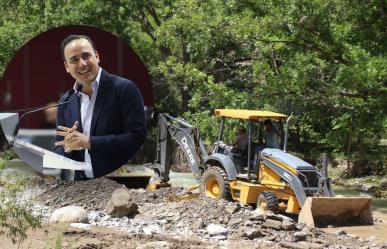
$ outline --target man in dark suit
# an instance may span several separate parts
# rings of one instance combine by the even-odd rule
[[[126,163],[138,150],[146,138],[146,130],[143,100],[139,91],[135,84],[128,80],[108,73],[99,66],[99,55],[92,40],[88,36],[78,35],[71,35],[64,39],[61,45],[61,53],[66,70],[75,79],[74,90],[81,84],[82,89],[72,102],[59,106],[57,114],[57,132],[55,152],[66,157],[79,161],[84,161],[86,166],[83,172],[75,172],[75,180],[83,180],[103,176],[117,169]],[[71,99],[75,93],[73,88],[61,98],[60,102]]]

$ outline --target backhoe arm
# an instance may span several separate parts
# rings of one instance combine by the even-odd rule
[[[169,176],[170,166],[172,162],[172,139],[176,141],[183,151],[192,172],[199,179],[203,169],[202,165],[205,158],[208,156],[199,134],[198,130],[194,128],[189,124],[183,120],[177,119],[167,114],[159,114],[158,121],[157,147],[156,152],[157,152],[156,159],[154,163],[154,168],[160,177],[162,182],[166,182],[169,181]]]

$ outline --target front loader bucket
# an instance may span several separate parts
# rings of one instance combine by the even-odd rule
[[[336,226],[345,226],[373,224],[373,221],[371,209],[371,205],[372,197],[308,197],[299,215],[298,222],[303,223],[311,227],[325,227],[329,225]]]

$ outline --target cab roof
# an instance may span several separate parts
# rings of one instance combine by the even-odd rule
[[[215,111],[215,115],[225,117],[236,118],[241,119],[254,120],[258,121],[262,119],[273,118],[271,119],[276,119],[278,120],[287,118],[289,116],[282,114],[268,111],[252,110],[232,109],[216,109]]]

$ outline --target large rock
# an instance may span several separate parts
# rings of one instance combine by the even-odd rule
[[[243,218],[239,217],[235,217],[237,218],[231,218],[228,222],[228,226],[232,227],[230,226],[238,225],[242,224],[243,220]]]
[[[132,199],[130,190],[126,188],[119,188],[113,192],[111,197],[107,205],[106,212],[113,218],[120,218],[126,216],[132,215],[138,213],[138,206]]]
[[[293,241],[297,242],[298,241],[305,241],[307,238],[308,234],[305,232],[301,231],[299,232],[295,232],[293,235]]]
[[[276,214],[270,211],[268,211],[264,214],[266,215],[266,219],[276,220],[281,221],[285,218],[283,217],[287,218],[287,217],[280,214]]]
[[[263,223],[263,226],[269,228],[273,228],[277,230],[281,230],[282,226],[282,222],[278,220],[269,219],[265,219],[267,220]]]
[[[250,229],[246,229],[244,234],[245,234],[246,237],[251,240],[259,237],[262,237],[263,235],[260,229],[258,228],[248,228]]]
[[[228,229],[224,227],[221,225],[213,224],[209,224],[206,228],[207,232],[212,236],[225,235],[228,233]]]
[[[50,222],[53,223],[59,223],[57,222],[64,223],[88,223],[88,218],[86,210],[84,208],[77,206],[67,206],[55,210],[51,216],[50,218]]]
[[[263,221],[267,218],[266,217],[264,210],[263,212],[260,208],[257,208],[257,209],[251,212],[250,220]]]
[[[282,229],[287,230],[293,230],[295,228],[295,224],[293,220],[289,219],[283,219],[282,222]]]

